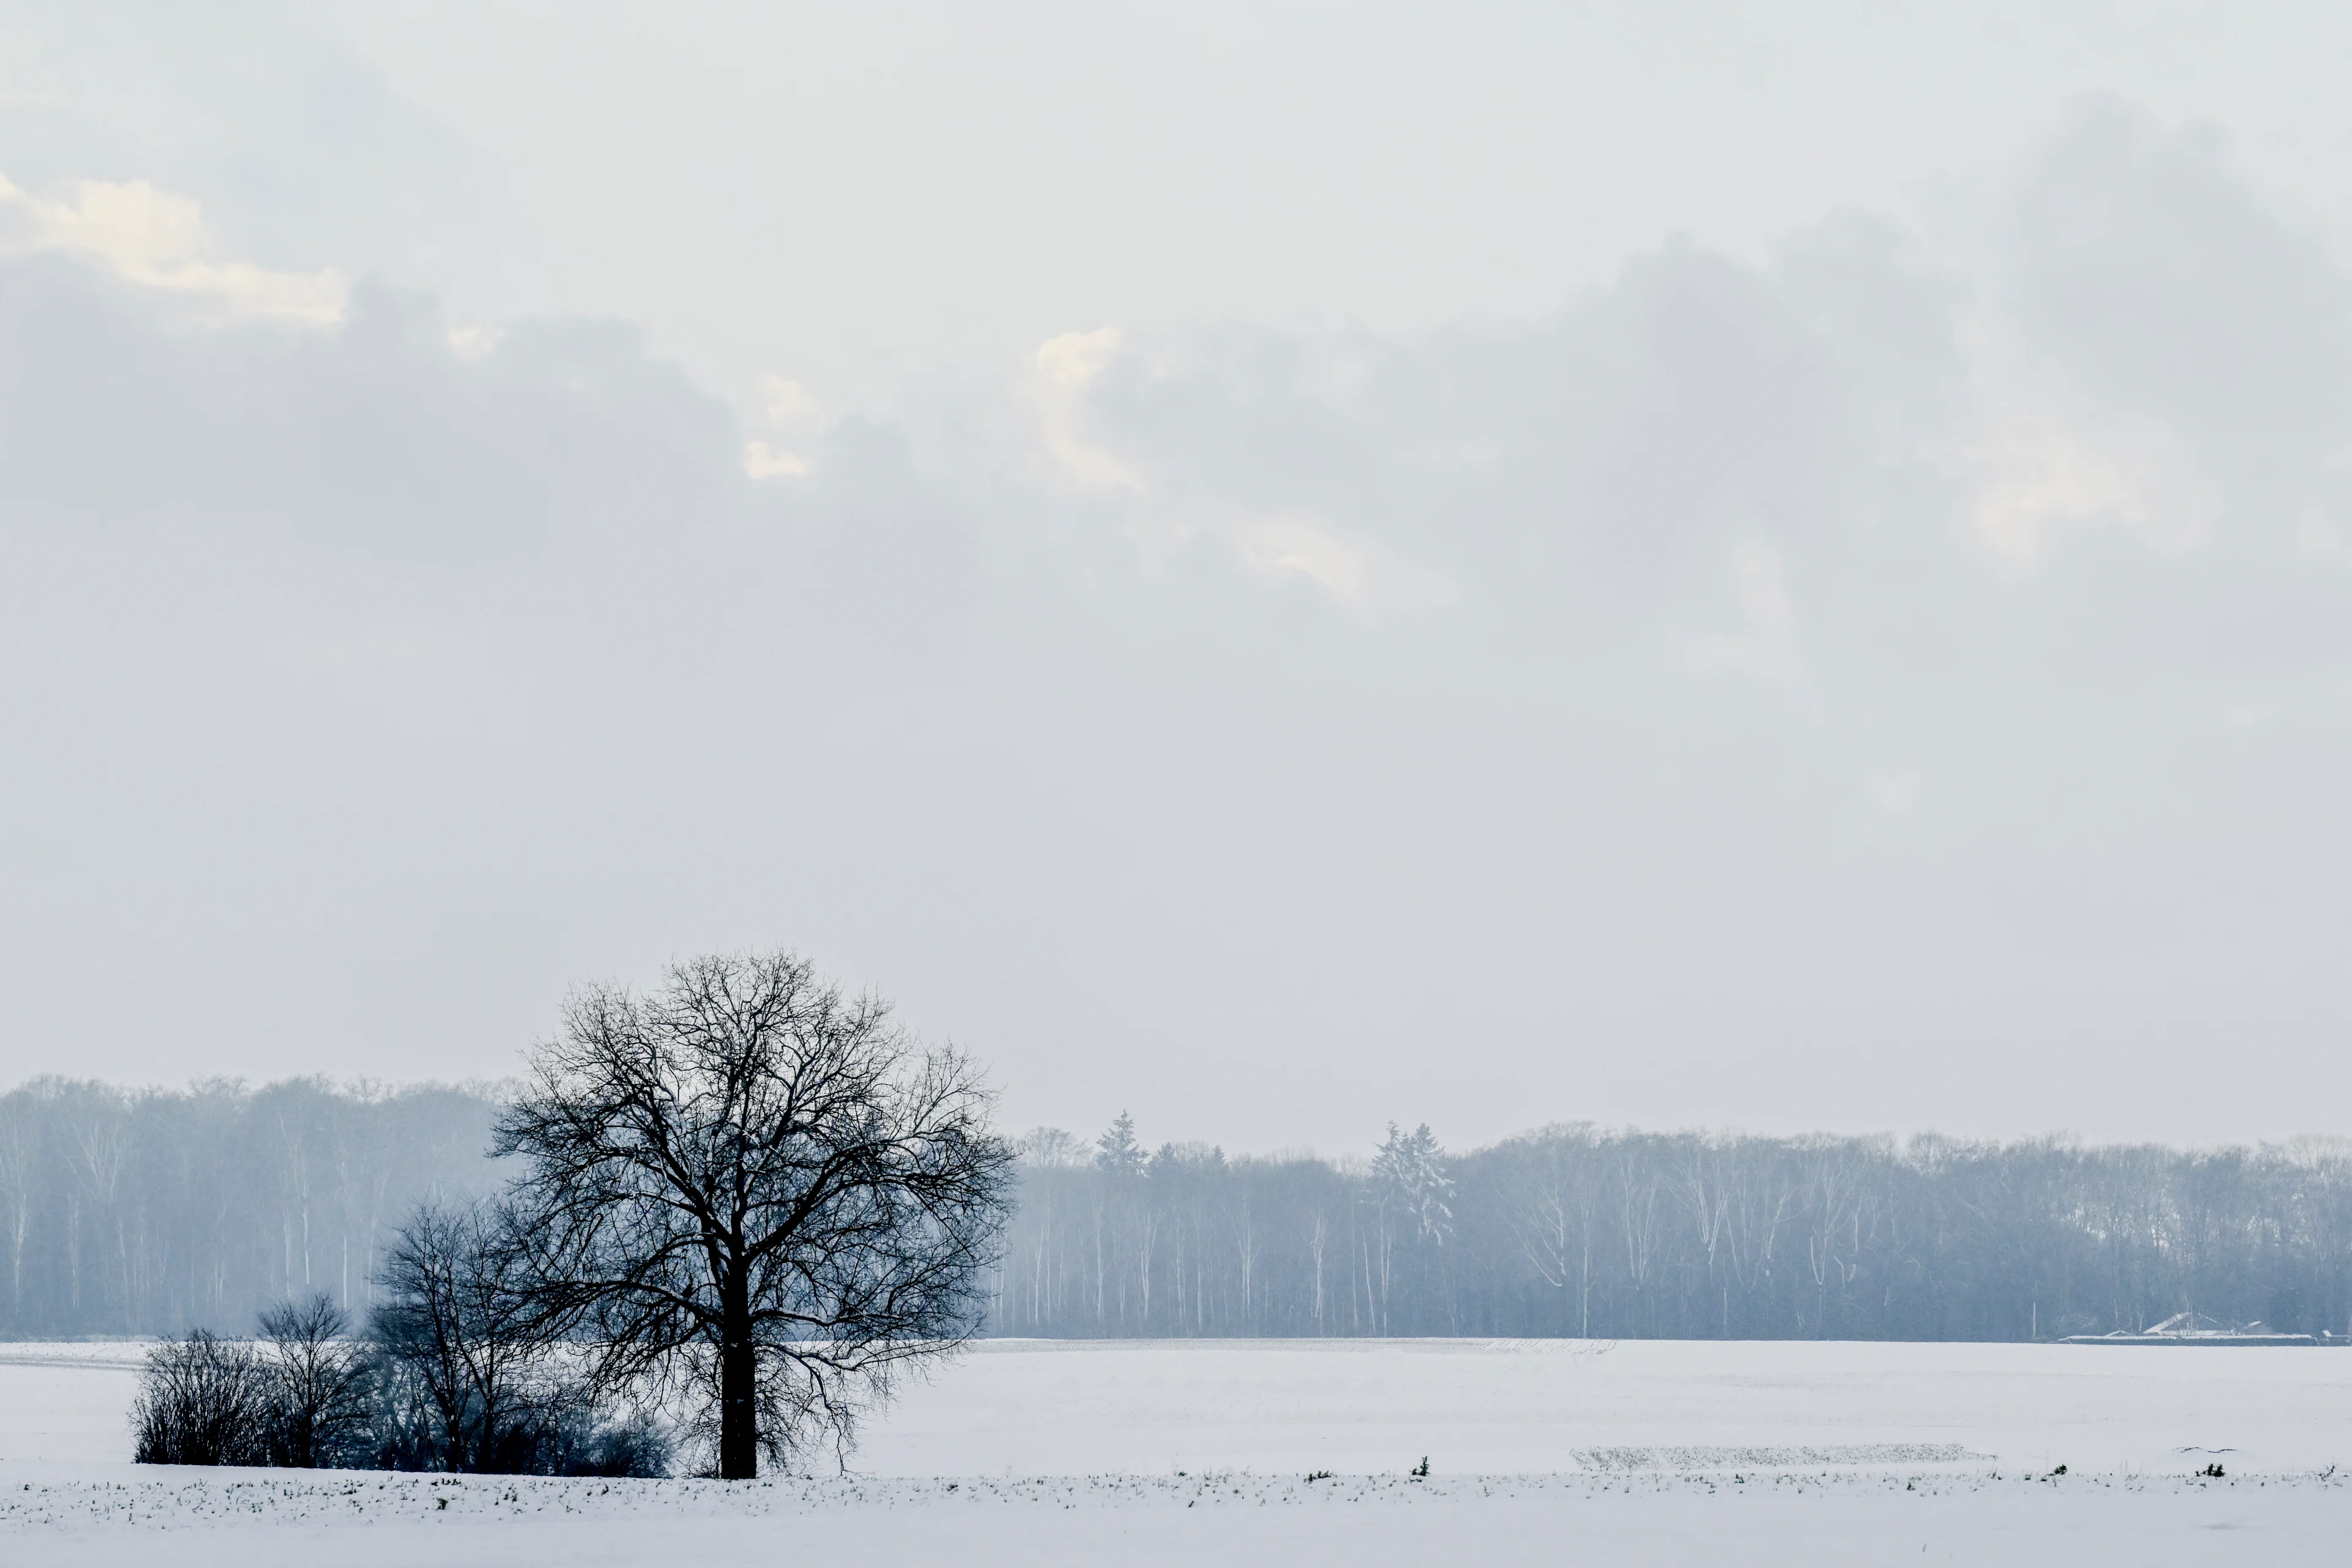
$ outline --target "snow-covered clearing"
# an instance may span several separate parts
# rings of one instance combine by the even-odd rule
[[[2326,1351],[1788,1343],[1386,1342],[994,1342],[912,1388],[866,1436],[853,1479],[738,1486],[167,1469],[124,1463],[134,1346],[0,1346],[0,1563],[225,1563],[252,1568],[323,1562],[461,1564],[724,1563],[1190,1563],[1243,1568],[1341,1554],[1352,1563],[1969,1562],[2058,1564],[2341,1562],[2352,1524],[2352,1357]],[[1429,1480],[1404,1474],[1426,1454]],[[2189,1479],[2218,1461],[2222,1479]]]

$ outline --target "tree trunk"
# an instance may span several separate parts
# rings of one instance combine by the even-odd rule
[[[722,1344],[720,1353],[720,1427],[719,1466],[719,1479],[726,1480],[756,1479],[758,1471],[758,1434],[756,1392],[756,1364],[747,1288],[740,1279],[727,1283],[722,1295]]]

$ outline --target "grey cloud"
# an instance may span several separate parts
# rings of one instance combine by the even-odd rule
[[[614,322],[517,322],[479,362],[459,358],[433,305],[363,286],[334,332],[267,324],[213,329],[176,300],[154,300],[68,261],[47,260],[9,268],[0,292],[0,326],[16,350],[0,372],[1,444],[18,505],[56,510],[73,527],[201,525],[226,541],[268,534],[293,550],[368,547],[393,556],[436,543],[491,552],[526,533],[540,546],[585,547],[613,520],[667,505],[689,516],[708,516],[729,485],[737,446],[733,416],[646,355],[632,330]]]
[[[1987,272],[1930,255],[1891,223],[1850,214],[1795,232],[1754,267],[1680,244],[1645,257],[1548,321],[1447,330],[1408,338],[1227,329],[1139,343],[1097,383],[1095,427],[1152,490],[1133,504],[1203,516],[1311,514],[1340,532],[1387,542],[1465,583],[1480,616],[1524,628],[1601,626],[1603,647],[1667,621],[1692,637],[1738,613],[1735,559],[1743,540],[1766,548],[1796,641],[1822,680],[1885,662],[2009,684],[2005,702],[2032,706],[2039,683],[2283,679],[2342,659],[2344,478],[2347,279],[2319,244],[2266,208],[2205,131],[2171,129],[2127,107],[2086,105],[2029,158],[2013,185]],[[1987,495],[2015,485],[2051,492],[2032,565],[2004,559],[1978,526]],[[2018,425],[2057,444],[2055,458],[2004,451]],[[2036,465],[2090,464],[2091,481]]]
[[[431,300],[363,286],[337,329],[207,325],[59,258],[0,264],[0,426],[7,625],[0,711],[14,737],[0,952],[20,1006],[11,1064],[73,1047],[107,1070],[498,1070],[568,983],[714,944],[797,942],[996,1060],[1021,1119],[1076,1123],[1150,1097],[1162,1124],[1246,1143],[1346,1142],[1409,1100],[1465,1142],[1551,1114],[1858,1126],[1916,1121],[2015,1131],[2011,1082],[2058,1055],[2075,1074],[2029,1113],[2103,1131],[2285,1131],[2260,1085],[2219,1085],[2195,1107],[2126,1069],[2194,1063],[2233,1015],[2305,1064],[2312,1113],[2352,1100],[2323,1053],[2344,1015],[2311,965],[2340,941],[2341,847],[2322,832],[2341,796],[2343,565],[2087,523],[2053,529],[2035,560],[2004,558],[1978,526],[1984,313],[2065,384],[2058,416],[2113,413],[2133,377],[2175,375],[2134,409],[2181,429],[2206,485],[2237,496],[2233,416],[2197,402],[2189,354],[2058,331],[2039,315],[2131,258],[2073,237],[2060,186],[2144,164],[2140,226],[2240,225],[2177,292],[2192,348],[2234,288],[2268,288],[2324,316],[2336,277],[2192,142],[2134,121],[2062,134],[2026,173],[1990,279],[1873,216],[1832,216],[1748,263],[1686,241],[1657,247],[1548,319],[1395,334],[1225,324],[1135,335],[1087,393],[1087,428],[1142,488],[1056,480],[1016,396],[943,383],[892,420],[844,416],[807,440],[808,477],[747,479],[739,419],[622,324],[518,321],[479,358],[457,353]],[[2246,371],[2317,387],[2342,368],[2324,332]],[[1333,549],[1449,588],[1351,599]],[[2315,415],[2296,439],[2310,495],[2334,425]]]
[[[1619,280],[1542,323],[1446,330],[1401,341],[1360,332],[1317,340],[1238,328],[1139,349],[1105,377],[1095,405],[1104,436],[1170,502],[1313,512],[1475,576],[1488,593],[1524,592],[1534,608],[1570,602],[1587,614],[1646,609],[1723,572],[1726,543],[1748,533],[1794,546],[1854,543],[1860,534],[1934,529],[1944,520],[1918,514],[1922,442],[1949,442],[1963,395],[1947,293],[1885,226],[1850,218],[1795,237],[1770,268],[1749,268],[1685,244],[1635,261]]]
[[[2144,110],[2108,99],[2079,103],[2021,174],[2007,215],[2005,285],[2023,330],[2046,357],[2105,409],[2158,418],[2214,459],[2233,460],[2240,494],[2268,463],[2310,459],[2314,448],[2343,442],[2352,353],[2346,276],[2321,237],[2272,212],[2232,165],[2225,138],[2212,126],[2168,127]]]

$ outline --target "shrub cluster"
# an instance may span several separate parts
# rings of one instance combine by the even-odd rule
[[[672,1448],[661,1426],[643,1412],[619,1408],[566,1370],[562,1346],[464,1346],[457,1356],[436,1355],[396,1314],[379,1313],[366,1335],[352,1336],[344,1314],[324,1295],[267,1309],[254,1341],[225,1340],[201,1329],[151,1352],[132,1409],[135,1460],[142,1463],[627,1477],[667,1475]],[[472,1374],[486,1361],[498,1367],[494,1380]]]
[[[197,1330],[182,1342],[166,1342],[151,1353],[133,1407],[136,1462],[196,1465],[267,1465],[272,1438],[280,1420],[271,1377],[251,1345],[219,1340],[206,1331]]]

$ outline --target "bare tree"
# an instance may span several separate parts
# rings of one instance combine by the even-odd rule
[[[366,1444],[372,1415],[370,1364],[364,1348],[348,1337],[348,1318],[329,1296],[319,1291],[303,1300],[283,1301],[261,1312],[258,1324],[275,1353],[266,1368],[274,1385],[272,1463],[291,1468],[331,1468],[353,1462]]]
[[[42,1121],[28,1089],[0,1097],[0,1200],[5,1200],[5,1210],[0,1210],[0,1230],[5,1230],[8,1257],[10,1321],[19,1323],[24,1316],[24,1258],[40,1162]]]
[[[581,992],[567,1006],[562,1037],[536,1053],[525,1094],[500,1122],[494,1152],[528,1162],[515,1189],[543,1310],[595,1348],[600,1382],[685,1393],[715,1419],[718,1474],[729,1479],[755,1477],[761,1453],[782,1464],[821,1436],[845,1444],[857,1409],[887,1394],[892,1373],[911,1359],[952,1350],[978,1329],[1000,1250],[1014,1155],[989,1126],[990,1098],[971,1064],[950,1050],[918,1051],[875,998],[846,999],[796,956],[712,956],[672,966],[658,991],[643,996],[608,986]]]
[[[538,1456],[546,1340],[510,1217],[492,1204],[421,1205],[389,1247],[379,1281],[383,1295],[373,1317],[372,1331],[389,1364],[394,1406],[420,1403],[429,1414],[418,1424],[398,1411],[394,1419],[404,1429],[421,1425],[412,1440],[428,1453],[393,1456],[398,1468],[426,1464],[463,1472],[512,1472],[531,1469]]]
[[[1020,1163],[1025,1168],[1044,1170],[1066,1170],[1086,1168],[1090,1163],[1084,1142],[1063,1129],[1040,1125],[1014,1141],[1013,1147]]]
[[[1561,1292],[1575,1291],[1578,1337],[1591,1338],[1591,1300],[1598,1215],[1604,1193],[1592,1167],[1596,1142],[1591,1123],[1551,1126],[1516,1142],[1511,1171],[1504,1188],[1511,1228],[1526,1258],[1544,1283]]]

